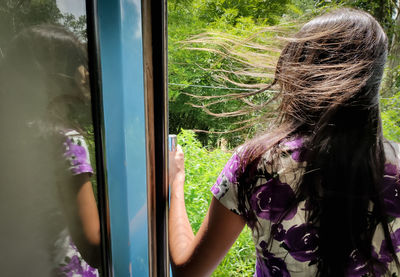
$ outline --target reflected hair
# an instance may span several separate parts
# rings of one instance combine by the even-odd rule
[[[90,123],[90,100],[89,85],[87,73],[87,53],[85,45],[80,42],[75,35],[62,26],[45,24],[30,27],[23,30],[10,41],[0,67],[0,76],[5,79],[1,83],[9,82],[9,93],[19,93],[31,97],[37,97],[46,93],[48,101],[46,125],[52,122],[60,127],[77,129],[82,132],[81,127]],[[73,114],[81,114],[77,117]],[[82,113],[83,108],[87,111]]]
[[[382,226],[385,239],[388,243],[388,249],[394,261],[398,264],[398,259],[391,240],[388,222],[382,197],[382,181],[384,172],[385,156],[379,106],[379,90],[387,54],[388,39],[379,23],[368,13],[352,9],[338,9],[320,16],[305,24],[295,36],[289,40],[280,55],[276,68],[275,77],[270,87],[277,86],[279,91],[276,96],[280,101],[277,118],[269,132],[258,136],[244,145],[239,152],[244,172],[239,173],[238,189],[239,209],[245,216],[249,225],[257,229],[258,224],[256,215],[250,208],[250,199],[256,185],[257,167],[264,154],[268,151],[272,157],[281,156],[280,143],[287,138],[300,136],[305,138],[301,158],[307,162],[304,169],[305,174],[300,178],[296,187],[295,195],[279,223],[291,209],[302,201],[307,201],[309,208],[306,214],[307,222],[318,230],[319,240],[317,268],[317,276],[345,276],[351,252],[356,249],[367,263],[371,275],[375,275],[374,268],[385,268],[372,253],[372,239],[378,224]],[[272,158],[272,163],[279,164],[279,159]]]

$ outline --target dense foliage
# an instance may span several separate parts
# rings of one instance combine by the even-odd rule
[[[389,140],[400,142],[400,89],[396,94],[391,97],[381,99],[382,107],[383,108],[382,113],[382,117],[384,136]]]
[[[191,48],[196,48],[201,42],[188,45],[184,42],[193,36],[205,31],[217,31],[236,36],[245,37],[250,36],[258,29],[269,24],[276,23],[283,13],[289,6],[289,1],[276,1],[272,0],[266,1],[199,1],[169,1],[169,23],[168,27],[169,41],[169,65],[170,129],[170,133],[176,133],[182,128],[203,130],[211,132],[217,131],[224,131],[222,135],[234,145],[241,143],[247,137],[246,132],[230,134],[229,131],[236,128],[236,122],[246,120],[246,117],[233,117],[217,118],[207,114],[201,109],[192,107],[190,103],[199,104],[196,99],[184,93],[204,96],[240,92],[234,85],[223,83],[217,77],[216,72],[235,66],[234,61],[222,58],[218,53],[210,51],[195,51]],[[239,110],[244,104],[238,101],[237,102],[223,103],[213,106],[214,111],[228,111]],[[203,144],[215,145],[221,134],[198,134]],[[250,14],[255,10],[263,11],[263,18],[260,13]],[[240,81],[250,82],[255,80],[249,79]],[[270,9],[279,4],[279,8]],[[255,8],[263,6],[263,9]]]
[[[238,122],[243,122],[255,116],[260,116],[260,112],[244,116],[216,117],[207,113],[201,108],[202,104],[197,96],[212,96],[244,92],[236,85],[220,79],[218,72],[236,70],[238,65],[236,60],[226,56],[223,47],[207,49],[203,43],[199,42],[198,35],[206,32],[216,34],[220,34],[244,41],[255,37],[260,43],[273,41],[273,36],[267,40],[261,36],[260,29],[270,26],[288,24],[295,25],[332,8],[347,6],[363,9],[373,14],[381,23],[384,27],[390,40],[390,52],[386,74],[382,87],[382,95],[386,98],[394,97],[400,89],[398,69],[400,57],[400,18],[397,11],[400,4],[393,1],[365,1],[361,0],[325,1],[296,0],[288,1],[279,1],[279,8],[259,8],[264,6],[273,7],[277,1],[240,1],[218,0],[170,0],[168,4],[169,18],[168,32],[169,36],[169,63],[170,133],[176,133],[182,128],[203,131],[197,133],[199,138],[203,145],[216,146],[218,141],[221,137],[226,139],[231,147],[237,146],[261,128],[257,126],[242,129],[232,133],[238,126]],[[239,101],[221,102],[208,108],[213,113],[230,112],[241,109],[246,105]],[[267,81],[260,78],[249,77],[238,79],[234,79],[237,83],[248,84]],[[395,117],[384,115],[386,128],[395,124],[392,120],[400,114],[392,109],[390,113],[396,113]],[[237,50],[241,46],[232,46]]]
[[[42,24],[57,24],[64,25],[76,34],[79,39],[86,42],[86,16],[82,16],[78,18],[71,14],[63,14],[57,6],[57,0],[32,0],[10,1],[4,0],[0,2],[0,55],[11,39],[23,29],[32,26]]]

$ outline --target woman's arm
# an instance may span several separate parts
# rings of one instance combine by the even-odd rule
[[[70,130],[65,133],[64,153],[63,156],[69,163],[69,173],[65,180],[59,185],[61,191],[61,195],[64,205],[64,209],[71,237],[73,242],[76,246],[82,257],[87,263],[93,267],[98,267],[100,263],[100,226],[98,210],[93,191],[90,176],[93,172],[90,162],[89,151],[84,137],[74,130]]]
[[[84,260],[93,267],[98,267],[100,264],[100,226],[98,210],[93,191],[92,184],[90,180],[89,173],[83,173],[72,177],[71,191],[64,193],[64,207],[72,240],[77,247],[79,252]]]
[[[185,178],[183,152],[179,146],[177,152],[170,152],[170,179],[171,191],[169,221],[169,245],[173,271],[175,276],[209,276],[218,265],[232,245],[244,227],[245,222],[242,217],[232,212],[219,203],[217,199],[213,198],[206,216],[196,236],[194,235],[187,216],[184,198],[184,191],[183,187]]]

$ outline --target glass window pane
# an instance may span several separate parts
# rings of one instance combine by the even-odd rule
[[[0,120],[1,136],[0,151],[2,159],[0,163],[0,267],[2,276],[99,276],[100,258],[100,226],[97,206],[93,128],[91,114],[86,28],[85,0],[57,0],[24,1],[10,0],[0,2]]]

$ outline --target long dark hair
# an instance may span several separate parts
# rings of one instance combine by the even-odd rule
[[[270,131],[246,143],[239,151],[244,171],[240,173],[238,192],[239,210],[246,218],[250,226],[257,228],[257,220],[254,212],[250,208],[250,198],[255,187],[255,168],[266,151],[279,155],[281,141],[292,136],[301,136],[305,138],[301,159],[306,160],[305,173],[296,186],[295,196],[287,209],[287,213],[294,206],[305,200],[310,208],[307,214],[307,221],[317,229],[319,235],[318,276],[345,276],[348,258],[353,250],[357,249],[369,265],[370,274],[374,275],[373,268],[380,265],[378,260],[372,256],[372,239],[378,224],[382,225],[385,238],[388,243],[388,249],[397,265],[398,260],[393,247],[382,197],[382,180],[384,172],[385,156],[379,106],[379,89],[387,54],[387,37],[378,22],[370,15],[364,12],[352,9],[339,9],[316,18],[305,24],[297,34],[291,39],[283,50],[278,61],[274,80],[271,86],[278,85],[280,102],[277,119]],[[374,208],[369,209],[371,202]],[[280,163],[277,159],[272,163]]]

